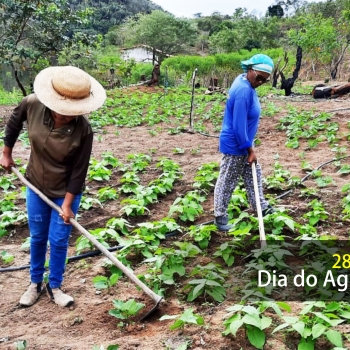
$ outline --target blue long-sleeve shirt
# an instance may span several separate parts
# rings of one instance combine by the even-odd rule
[[[258,128],[260,116],[261,108],[257,93],[246,78],[246,74],[240,74],[234,81],[229,90],[225,109],[223,122],[219,140],[219,149],[221,153],[233,155],[247,155],[248,153],[247,149],[253,146],[253,142]]]

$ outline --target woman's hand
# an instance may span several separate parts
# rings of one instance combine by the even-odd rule
[[[68,224],[70,224],[70,218],[75,218],[75,216],[71,208],[75,195],[71,194],[72,193],[67,192],[64,200],[61,207],[62,208],[62,212],[60,215],[65,223]]]
[[[11,171],[11,167],[14,167],[15,165],[14,161],[12,157],[12,149],[8,147],[5,146],[1,157],[0,160],[0,166],[10,173]]]
[[[62,206],[62,211],[63,211],[60,215],[62,218],[65,224],[70,224],[70,218],[75,218],[74,214],[70,207],[66,208],[63,208]]]
[[[251,166],[254,161],[256,163],[257,161],[257,157],[253,149],[251,148],[252,149],[248,149],[248,162]]]

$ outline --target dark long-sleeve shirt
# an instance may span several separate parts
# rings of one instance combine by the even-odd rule
[[[93,135],[91,125],[85,116],[78,116],[65,125],[58,129],[54,129],[54,121],[51,115],[51,110],[49,109],[38,100],[35,94],[31,94],[23,99],[19,105],[15,108],[6,126],[4,142],[6,146],[13,148],[25,121],[27,124],[28,134],[31,147],[31,152],[29,162],[26,171],[26,176],[28,180],[48,197],[57,198],[64,197],[67,191],[73,194],[79,194],[84,188],[85,181],[92,149]]]

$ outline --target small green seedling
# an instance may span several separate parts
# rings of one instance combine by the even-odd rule
[[[199,326],[204,325],[204,321],[203,317],[198,314],[194,314],[192,308],[190,308],[186,310],[182,314],[178,315],[165,315],[160,318],[160,321],[167,320],[171,320],[175,319],[174,323],[169,326],[170,330],[183,329],[184,329],[185,325],[188,324],[201,325]]]
[[[177,154],[181,154],[185,153],[185,150],[179,147],[177,147],[173,149],[173,153]]]
[[[16,350],[25,350],[27,347],[27,341],[25,340],[21,340],[19,341],[14,343]]]
[[[107,289],[109,290],[112,286],[116,284],[120,276],[117,274],[113,274],[109,277],[103,276],[96,276],[92,279],[95,288],[100,290],[103,289]]]
[[[128,301],[124,302],[121,300],[115,300],[114,299],[113,304],[115,308],[111,310],[109,310],[109,314],[119,319],[127,319],[136,315],[141,309],[145,307],[146,306],[142,303],[138,303],[133,299],[129,299]]]
[[[5,263],[9,263],[13,261],[14,260],[14,256],[10,254],[6,251],[2,251],[0,254],[1,260]]]
[[[119,345],[115,344],[116,345],[111,345],[107,346],[106,350],[117,350],[119,349]],[[105,347],[103,345],[99,346],[98,345],[94,345],[92,349],[93,350],[105,350]]]

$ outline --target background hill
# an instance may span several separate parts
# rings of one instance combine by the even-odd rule
[[[94,13],[91,22],[88,26],[88,31],[104,34],[108,32],[109,28],[120,24],[127,18],[140,13],[148,14],[155,10],[162,10],[161,7],[148,0],[71,0],[71,7],[75,10],[84,9],[88,7],[94,9]]]

